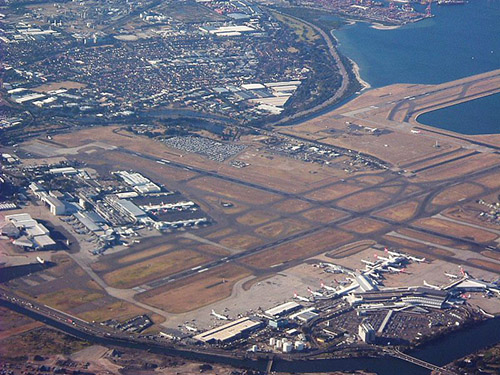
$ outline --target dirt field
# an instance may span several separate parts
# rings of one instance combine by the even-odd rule
[[[500,172],[495,172],[497,173],[492,173],[484,177],[478,178],[478,179],[474,181],[485,186],[489,188],[494,189],[500,187]]]
[[[347,230],[357,232],[355,233],[365,234],[379,231],[387,227],[388,225],[382,222],[367,218],[360,218],[355,220],[354,220],[342,225],[341,224],[341,228]]]
[[[483,243],[487,243],[495,240],[498,236],[493,233],[468,226],[462,225],[447,221],[433,218],[428,218],[426,219],[421,219],[416,222],[418,226],[436,231],[450,235],[471,239],[478,242]]]
[[[250,235],[244,234],[234,234],[236,235],[231,235],[222,239],[217,242],[226,247],[237,250],[245,250],[253,247],[263,242],[262,240],[256,237]]]
[[[294,213],[298,212],[303,211],[311,207],[311,204],[301,200],[295,199],[289,199],[275,204],[271,207],[272,209],[283,212],[284,213]]]
[[[66,288],[50,293],[38,295],[37,300],[42,303],[63,311],[69,311],[77,307],[102,298],[105,296],[102,292],[97,290],[91,291],[82,289]]]
[[[247,258],[242,262],[250,266],[265,269],[273,265],[279,264],[298,259],[305,259],[317,254],[319,254],[334,248],[340,244],[353,238],[353,236],[345,232],[333,229],[328,229],[297,240],[283,244]]]
[[[251,226],[255,226],[263,224],[276,219],[280,216],[279,215],[273,214],[266,211],[254,210],[242,216],[240,216],[235,220],[241,224]]]
[[[125,264],[139,261],[145,258],[150,257],[164,253],[173,248],[173,245],[160,245],[162,246],[157,246],[140,252],[131,254],[123,257],[118,258],[118,263],[123,264]]]
[[[178,250],[158,257],[134,264],[106,274],[103,277],[108,285],[118,288],[130,288],[158,278],[167,276],[174,273],[199,265],[209,260],[209,258],[193,251],[187,250]]]
[[[478,154],[465,159],[452,162],[433,168],[424,171],[417,174],[414,180],[420,182],[423,181],[428,181],[445,180],[454,177],[462,176],[494,165],[499,164],[498,156],[494,154]]]
[[[418,201],[412,201],[406,202],[389,208],[381,211],[376,211],[375,215],[391,220],[398,222],[405,221],[413,217],[419,205]]]
[[[343,199],[338,202],[338,206],[349,209],[359,212],[375,207],[387,201],[391,198],[388,194],[376,191],[369,191],[365,192],[358,193]]]
[[[325,207],[316,208],[302,213],[302,216],[307,219],[320,223],[328,223],[340,218],[346,216],[346,214],[340,211],[336,210],[332,208]]]
[[[150,312],[140,308],[130,303],[122,301],[117,301],[91,310],[83,313],[78,313],[79,317],[90,322],[92,321],[101,322],[110,319],[115,319],[119,321],[125,321],[135,316],[140,315],[147,313],[151,317],[153,316]]]
[[[141,294],[137,298],[141,301],[171,313],[181,313],[190,311],[228,297],[231,293],[233,285],[239,280],[252,274],[245,268],[230,264],[215,268],[206,272],[197,274],[189,278],[172,283],[167,286]]]
[[[270,238],[283,237],[298,232],[302,231],[309,228],[310,226],[309,224],[302,221],[297,220],[293,219],[282,219],[284,220],[275,221],[257,228],[254,233]]]
[[[479,259],[471,258],[472,259],[467,259],[469,262],[481,268],[487,268],[499,274],[500,274],[500,264],[489,261]]]
[[[276,194],[264,192],[259,190],[214,178],[210,177],[202,177],[191,181],[187,184],[201,190],[213,193],[225,197],[246,203],[253,204],[257,202],[261,204],[268,204],[281,198]]]
[[[361,189],[361,186],[345,183],[339,183],[313,192],[306,195],[306,197],[315,200],[323,202],[328,201],[339,198],[347,194],[355,192]]]
[[[485,190],[479,186],[475,184],[469,183],[463,183],[458,185],[454,186],[443,191],[439,194],[432,200],[432,204],[439,205],[447,205],[462,201],[473,196],[479,195]]]
[[[64,81],[62,82],[56,82],[39,86],[33,89],[33,91],[40,92],[46,92],[56,90],[63,88],[68,89],[79,89],[84,88],[87,86],[84,84],[82,84],[78,82],[68,81]]]

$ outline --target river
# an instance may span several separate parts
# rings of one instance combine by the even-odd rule
[[[364,22],[359,22],[343,27],[333,32],[339,43],[339,50],[358,64],[362,78],[375,88],[397,83],[437,84],[500,68],[500,0],[470,0],[467,4],[452,6],[438,6],[433,3],[433,18],[391,30],[379,30]],[[482,124],[477,132],[474,127],[462,125],[460,109],[435,114],[430,125],[449,130],[471,134],[500,133],[500,126],[496,117],[486,116],[492,112],[499,113],[500,96],[489,100],[473,102],[475,116],[472,120]],[[415,7],[421,10],[422,6],[416,4]]]
[[[496,318],[451,334],[437,340],[409,353],[418,358],[426,360],[437,365],[442,365],[497,342],[500,337],[500,318]],[[344,359],[293,361],[276,360],[272,370],[277,371],[301,373],[308,372],[351,371],[358,370],[366,370],[375,372],[379,375],[428,375],[431,371],[394,358],[352,358]],[[43,317],[39,313],[0,299],[0,306],[4,306],[30,317],[62,330],[70,334],[95,343],[106,345],[111,345],[136,349],[146,350],[156,353],[182,357],[202,361],[211,361],[228,364],[238,367],[245,367],[264,370],[267,364],[265,360],[257,361],[227,358],[211,354],[207,351],[203,353],[192,353],[188,351],[163,348],[156,344],[149,345],[107,338],[96,338],[52,319]]]

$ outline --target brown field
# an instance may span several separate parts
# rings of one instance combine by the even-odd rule
[[[341,224],[341,228],[347,230],[357,232],[355,233],[365,234],[379,231],[387,227],[387,224],[382,222],[367,218],[359,218],[342,225]]]
[[[418,256],[425,257],[430,261],[435,260],[437,256],[454,256],[454,254],[450,251],[427,246],[426,245],[389,235],[385,235],[383,238],[394,243],[396,243],[404,247],[409,251],[405,251],[412,255]]]
[[[366,191],[348,197],[341,200],[337,203],[340,207],[353,210],[358,212],[370,209],[379,205],[391,199],[391,196],[385,193],[380,192],[376,191]]]
[[[424,218],[426,219],[421,219],[416,222],[418,226],[447,234],[453,236],[465,238],[472,239],[477,242],[484,243],[490,242],[495,240],[498,236],[494,233],[463,225],[458,224],[451,222],[434,218]]]
[[[279,199],[281,197],[275,194],[262,191],[233,183],[210,177],[202,177],[191,181],[187,184],[199,189],[233,199],[247,203],[254,204],[257,202],[261,204],[268,204]]]
[[[488,251],[482,251],[481,254],[486,257],[493,259],[500,262],[500,254],[496,252],[487,250]]]
[[[314,191],[306,195],[307,198],[323,202],[324,201],[328,201],[339,198],[347,194],[355,192],[361,189],[360,186],[347,183],[339,183],[334,185]]]
[[[333,229],[327,229],[320,232],[314,233],[306,237],[271,248],[260,253],[251,256],[245,259],[243,263],[253,267],[264,269],[268,269],[272,265],[283,263],[298,259],[305,259],[310,257],[327,251],[346,241],[351,240],[353,236],[345,232]]]
[[[68,288],[49,293],[37,295],[37,301],[59,310],[68,311],[74,308],[105,297],[105,295],[99,291],[95,290],[90,291],[81,289]]]
[[[220,209],[223,213],[228,214],[234,214],[239,213],[248,209],[248,206],[243,205],[227,199],[221,199],[220,197],[209,195],[205,195],[204,200],[214,205],[214,208]],[[226,203],[230,203],[234,206],[230,207],[223,207],[221,203],[223,202]]]
[[[237,250],[245,250],[253,247],[261,243],[263,241],[256,237],[244,234],[238,234],[223,238],[217,242],[226,247]]]
[[[363,241],[360,241],[343,246],[325,255],[329,257],[335,259],[344,258],[356,254],[376,244],[376,241],[367,240]]]
[[[293,219],[282,219],[284,220],[275,221],[271,223],[263,225],[255,230],[255,233],[269,238],[275,238],[281,236],[285,236],[308,229],[310,226],[309,224],[302,221],[297,220]]]
[[[403,187],[401,186],[388,186],[384,187],[381,187],[379,190],[385,193],[392,194],[396,194],[401,191],[402,191]]]
[[[398,222],[401,222],[409,219],[413,217],[416,212],[420,202],[414,201],[410,201],[405,203],[404,203],[385,209],[381,211],[378,211],[374,214],[377,216]]]
[[[318,208],[312,209],[301,214],[303,217],[312,221],[323,223],[328,223],[340,218],[346,216],[346,214],[340,211],[327,207],[322,207]]]
[[[472,153],[471,150],[465,149],[460,149],[457,147],[451,147],[448,151],[456,150],[455,152],[448,155],[441,156],[428,160],[424,160],[415,164],[411,165],[408,169],[413,171],[429,167],[436,164],[449,160]]]
[[[492,189],[496,189],[496,188],[500,187],[500,172],[495,172],[497,173],[492,173],[484,177],[478,178],[478,179],[474,181],[485,186]]]
[[[196,176],[197,172],[188,171],[184,169],[172,167],[167,165],[157,163],[153,161],[137,157],[133,155],[126,154],[118,151],[107,151],[106,153],[98,155],[106,160],[114,164],[114,169],[122,168],[123,169],[133,169],[141,171],[144,171],[145,175],[154,180],[158,180],[162,182],[175,181],[182,181]],[[158,143],[154,142],[157,148],[162,146]],[[152,151],[150,150],[144,152],[147,153]]]
[[[470,258],[471,259],[467,259],[467,261],[479,267],[480,268],[487,269],[496,273],[500,274],[500,264],[485,260]]]
[[[187,250],[177,250],[167,254],[125,267],[119,269],[106,274],[103,277],[108,285],[118,288],[130,288],[161,277],[178,272],[182,270],[196,266],[206,262],[209,258],[193,251]]]
[[[275,204],[270,208],[280,211],[284,213],[294,213],[302,211],[307,209],[311,207],[311,204],[305,201],[304,201],[297,199],[289,199]]]
[[[247,214],[237,217],[236,221],[244,225],[255,226],[263,224],[276,219],[280,216],[278,215],[269,213],[269,212],[258,210],[248,212]]]
[[[417,181],[428,181],[445,180],[451,178],[455,178],[459,176],[463,176],[473,172],[477,172],[478,171],[494,165],[498,165],[498,156],[494,154],[487,154],[481,153],[481,154],[472,156],[463,160],[459,160],[449,163],[418,173],[414,180]]]
[[[46,92],[63,88],[68,89],[79,89],[84,88],[87,86],[86,85],[78,82],[70,81],[63,81],[61,82],[54,82],[49,84],[45,84],[37,87],[33,89],[33,91],[40,92]]]
[[[231,234],[235,233],[236,229],[227,227],[220,230],[216,231],[204,236],[205,238],[212,239],[223,238],[221,237],[227,236]]]
[[[6,308],[0,307],[0,316],[2,317],[0,321],[0,340],[28,331],[32,329],[37,328],[43,326],[43,323],[36,321],[14,312]]]
[[[140,308],[130,303],[123,301],[117,301],[110,304],[81,313],[78,313],[78,316],[83,319],[88,321],[92,321],[101,322],[110,319],[115,319],[119,321],[124,321],[132,317],[150,312]]]
[[[469,183],[464,183],[454,186],[443,191],[436,196],[434,198],[431,203],[437,205],[449,205],[482,193],[484,189],[477,185]]]
[[[168,245],[167,244],[163,245],[157,246],[147,250],[142,251],[121,257],[118,259],[118,263],[123,264],[140,261],[141,260],[145,258],[160,254],[172,249],[173,245]]]
[[[385,180],[386,179],[382,176],[370,175],[366,175],[364,176],[360,176],[355,178],[356,181],[370,185],[375,185],[379,184]]]
[[[210,270],[170,284],[164,287],[144,293],[138,296],[138,300],[161,309],[170,313],[184,313],[210,304],[230,296],[234,285],[238,281],[252,273],[245,268],[231,264],[227,264]]]
[[[220,247],[208,244],[204,244],[206,245],[201,245],[196,248],[200,251],[208,253],[211,255],[219,256],[223,256],[231,254],[231,252],[227,250]]]
[[[397,231],[398,233],[420,240],[430,242],[437,245],[447,246],[458,249],[465,250],[471,250],[471,246],[464,244],[459,244],[449,239],[436,236],[430,234],[424,233],[410,229],[402,228]]]

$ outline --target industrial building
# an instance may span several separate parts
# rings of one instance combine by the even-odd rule
[[[376,339],[375,332],[374,328],[369,323],[365,322],[364,322],[359,325],[358,334],[362,341],[366,343],[374,343]]]
[[[303,306],[293,301],[292,302],[288,302],[277,306],[272,308],[265,311],[265,314],[270,317],[276,318],[290,313],[297,310]]]
[[[194,336],[194,339],[207,343],[226,343],[232,341],[245,335],[261,327],[263,323],[260,321],[252,319],[248,317],[244,317],[224,325],[205,332],[201,334]]]
[[[17,230],[17,234],[21,235],[13,241],[14,245],[22,247],[26,250],[30,251],[39,250],[50,250],[56,248],[56,243],[50,236],[50,231],[42,224],[31,218],[30,214],[24,213],[19,214],[8,215],[4,218],[13,225]]]

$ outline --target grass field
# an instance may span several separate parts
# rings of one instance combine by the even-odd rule
[[[193,251],[187,250],[177,250],[170,253],[144,261],[130,265],[108,273],[102,276],[108,285],[118,288],[130,288],[158,278],[166,276],[203,263],[210,258]]]
[[[173,246],[172,245],[168,245],[164,245],[156,246],[156,247],[135,253],[122,257],[118,259],[118,263],[123,264],[125,264],[139,261],[145,258],[146,258],[160,254],[161,254],[173,248]]]
[[[245,250],[255,246],[263,242],[262,240],[256,237],[250,235],[244,234],[234,234],[236,235],[231,235],[222,239],[217,242],[226,247],[237,250]]]
[[[316,31],[309,26],[292,18],[276,12],[272,12],[275,17],[281,22],[285,24],[292,29],[292,30],[297,36],[298,40],[305,41],[309,43],[313,43],[317,40],[320,39],[320,35],[316,33]]]
[[[500,187],[500,172],[495,172],[497,173],[492,173],[484,177],[478,178],[478,179],[474,181],[485,186],[489,188],[494,189]]]
[[[37,296],[37,301],[59,310],[68,311],[74,308],[105,297],[104,294],[96,290],[91,291],[87,290],[70,288],[60,290],[45,294],[41,294]]]
[[[227,264],[210,270],[170,284],[157,290],[149,291],[138,296],[138,300],[161,309],[170,313],[181,313],[190,311],[226,298],[230,296],[234,285],[237,281],[251,274],[251,272],[245,268],[231,264]]]

